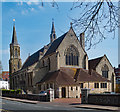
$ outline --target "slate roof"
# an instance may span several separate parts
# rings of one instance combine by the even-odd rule
[[[43,48],[39,50],[27,58],[24,64],[23,63],[22,69],[27,68],[27,67],[32,65],[38,61],[39,60],[39,56],[40,52],[43,52],[44,50],[44,48]]]
[[[39,56],[40,52],[43,52],[44,50],[44,46],[43,48],[39,50],[27,58],[25,62],[22,67],[22,69],[27,68],[27,67],[32,65],[38,61],[39,60]],[[46,56],[56,51],[56,50],[66,35],[68,33],[66,33],[64,34],[60,37],[53,41],[53,42],[47,51],[44,56]],[[49,45],[50,44],[46,45],[49,46]]]
[[[16,35],[15,24],[13,27],[13,31],[12,40],[12,44],[18,45],[17,36]]]
[[[56,49],[57,49],[64,38],[66,36],[67,32],[60,37],[53,41],[53,42],[47,51],[44,56],[46,56],[56,51]]]
[[[67,85],[65,86],[70,85],[78,85],[78,83],[74,82],[74,80],[71,76],[67,74],[62,70],[58,70],[56,71],[47,73],[40,82],[39,82],[36,84],[47,82],[45,83],[50,82],[54,82],[59,85],[65,85],[63,86]]]
[[[101,57],[97,58],[96,58],[88,61],[88,65],[89,69],[91,69],[95,70],[96,68],[96,67],[101,60],[104,56]]]
[[[110,81],[103,77],[98,73],[94,70],[90,69],[92,70],[87,70],[80,68],[79,70],[78,68],[74,78],[77,80],[75,81],[82,82],[80,81],[91,82],[91,81],[94,82],[106,82],[104,81],[110,82]]]

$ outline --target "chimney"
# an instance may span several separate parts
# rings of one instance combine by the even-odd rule
[[[80,34],[80,43],[82,48],[85,49],[85,41],[84,32]]]

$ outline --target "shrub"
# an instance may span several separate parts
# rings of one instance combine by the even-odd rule
[[[17,92],[14,90],[10,90],[11,95],[12,94],[15,94]]]
[[[21,94],[22,92],[22,90],[21,89],[15,90],[10,90],[2,89],[2,94]]]
[[[19,88],[17,91],[16,89],[16,94],[21,94],[22,92],[21,88],[20,90]]]

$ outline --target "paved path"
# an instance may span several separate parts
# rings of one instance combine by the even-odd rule
[[[53,102],[55,103],[59,103],[57,102],[62,103],[76,103],[80,104],[81,102],[80,98],[56,98],[56,100],[55,98]]]

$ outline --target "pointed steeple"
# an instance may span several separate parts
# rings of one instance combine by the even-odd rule
[[[52,27],[50,37],[50,43],[52,43],[56,38],[55,29],[54,24],[54,20],[52,18]]]
[[[52,27],[51,34],[54,33],[55,33],[54,21],[52,19]]]
[[[72,28],[72,24],[74,23],[70,22],[70,28]]]
[[[18,45],[16,33],[15,26],[15,25],[14,23],[13,29],[12,42],[12,44]]]

